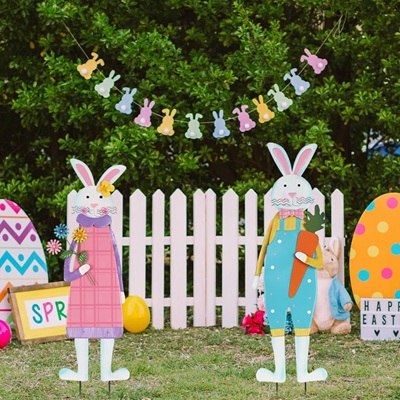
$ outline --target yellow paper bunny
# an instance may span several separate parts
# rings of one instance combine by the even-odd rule
[[[163,117],[161,125],[157,128],[157,131],[161,134],[169,136],[173,136],[174,132],[173,128],[174,118],[173,118],[176,113],[176,109],[172,109],[171,114],[169,109],[163,109],[162,112],[167,115]]]
[[[251,101],[257,106],[257,110],[259,114],[259,121],[260,123],[264,123],[269,121],[274,118],[275,114],[274,112],[269,109],[266,103],[264,103],[263,95],[259,95],[258,99],[260,100],[258,102],[256,98]]]
[[[98,59],[98,54],[92,51],[91,55],[93,58],[89,60],[85,63],[77,66],[77,69],[81,75],[83,77],[86,79],[90,79],[92,74],[94,70],[96,70],[98,65],[104,66],[105,65],[103,60],[102,59]]]

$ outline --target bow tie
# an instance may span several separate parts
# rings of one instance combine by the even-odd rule
[[[283,209],[279,211],[280,217],[282,219],[284,219],[288,217],[293,216],[297,218],[302,219],[304,218],[304,210],[300,209],[294,210],[292,210]]]

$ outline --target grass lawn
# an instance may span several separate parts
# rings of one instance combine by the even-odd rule
[[[329,375],[326,383],[308,383],[308,395],[304,396],[304,385],[295,381],[294,336],[287,336],[287,382],[279,385],[279,393],[275,394],[275,384],[259,384],[255,379],[256,370],[262,366],[273,367],[273,356],[269,337],[243,335],[242,329],[194,328],[179,331],[165,330],[161,331],[149,330],[141,334],[127,334],[115,344],[114,367],[127,367],[131,373],[130,381],[113,383],[110,399],[211,399],[215,400],[224,399],[328,399],[375,400],[400,399],[399,342],[364,342],[360,340],[358,327],[354,327],[352,334],[344,337],[327,334],[314,335],[311,340],[310,353],[310,367],[325,367]],[[0,351],[0,398],[5,400],[20,399],[70,399],[79,398],[78,383],[59,381],[58,370],[63,367],[75,368],[75,358],[73,341],[66,341],[22,346],[16,339],[12,344]],[[99,380],[99,342],[93,341],[90,345],[90,380],[82,386],[82,399],[108,399],[108,385]],[[353,314],[353,320],[359,318]]]

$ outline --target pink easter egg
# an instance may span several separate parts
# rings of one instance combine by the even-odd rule
[[[10,326],[5,321],[1,320],[0,321],[0,349],[5,348],[11,341],[12,334]]]

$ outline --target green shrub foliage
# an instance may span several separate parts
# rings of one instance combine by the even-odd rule
[[[179,187],[189,195],[197,189],[211,188],[220,193],[231,187],[241,195],[251,188],[260,194],[266,192],[279,173],[267,151],[266,142],[273,141],[284,146],[292,158],[303,145],[312,142],[318,143],[318,150],[305,176],[326,195],[338,187],[345,195],[347,233],[350,235],[361,212],[373,197],[391,190],[397,191],[400,161],[394,156],[373,156],[364,149],[366,134],[398,141],[400,121],[399,6],[395,0],[271,1],[183,0],[143,1],[125,0],[118,2],[106,0],[84,2],[59,0],[32,1],[15,0],[11,6],[7,0],[0,0],[0,197],[12,199],[21,205],[32,218],[43,238],[52,238],[52,226],[64,220],[67,192],[81,187],[68,161],[72,156],[83,160],[93,169],[96,179],[112,163],[124,163],[128,169],[116,186],[126,197],[138,187],[148,195],[160,187],[167,195]],[[114,89],[107,100],[95,93],[94,86],[104,77],[97,71],[90,80],[83,79],[75,68],[87,59],[67,30],[67,26],[88,54],[95,50],[106,63],[100,69],[106,76],[113,69],[122,76],[116,87],[138,87],[135,102],[142,103],[146,97],[156,102],[154,111],[160,115],[162,108],[177,108],[176,120],[186,121],[185,114],[198,112],[204,115],[203,121],[213,121],[211,111],[223,109],[227,118],[235,107],[245,104],[254,109],[251,99],[268,91],[276,82],[282,89],[286,84],[282,77],[292,68],[301,68],[300,57],[305,47],[315,52],[341,15],[345,16],[340,31],[330,36],[318,54],[330,62],[322,75],[315,75],[311,67],[306,67],[302,75],[312,86],[303,96],[296,96],[291,86],[284,92],[295,101],[286,112],[276,112],[276,118],[245,133],[240,133],[237,119],[226,123],[232,135],[219,141],[212,137],[213,124],[201,124],[203,138],[195,142],[184,137],[188,123],[176,122],[174,137],[162,136],[155,130],[162,120],[154,115],[152,127],[145,129],[132,122],[139,111],[137,104],[129,117],[114,109],[122,94]]]

